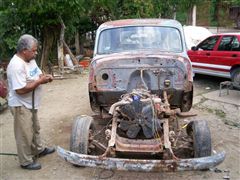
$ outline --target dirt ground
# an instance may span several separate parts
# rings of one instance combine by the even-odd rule
[[[206,106],[203,104],[213,104],[206,99],[194,105],[193,110],[198,113],[197,117],[188,118],[188,120],[196,118],[207,120],[212,134],[213,151],[226,151],[227,155],[225,161],[215,169],[207,171],[196,171],[165,173],[153,173],[114,171],[105,170],[94,168],[77,168],[66,162],[55,153],[37,160],[42,164],[42,169],[37,171],[24,170],[20,168],[17,157],[13,155],[0,155],[0,179],[4,180],[21,179],[27,180],[30,179],[84,179],[136,179],[173,179],[177,180],[182,179],[189,180],[214,179],[240,179],[240,131],[239,127],[240,113],[240,108],[232,105],[224,106],[224,104],[218,103],[216,105],[216,109]],[[88,71],[81,74],[70,74],[66,75],[67,79],[61,80],[57,80],[49,84],[44,85],[44,95],[42,101],[42,105],[39,114],[41,126],[41,133],[45,144],[51,146],[60,146],[69,150],[69,142],[72,122],[74,117],[81,114],[93,115],[90,108],[89,104],[87,84],[88,80]],[[13,130],[13,119],[8,109],[0,114],[0,153],[16,153],[16,148]],[[208,86],[205,82],[198,78],[194,83],[195,89],[195,97],[200,96],[204,92],[213,90],[217,87],[212,87],[212,83]],[[216,110],[220,108],[225,108],[220,111]],[[229,121],[235,123],[227,123]]]

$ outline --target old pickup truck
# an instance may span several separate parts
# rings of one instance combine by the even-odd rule
[[[98,119],[84,115],[76,117],[72,127],[72,132],[70,140],[70,151],[58,147],[58,154],[67,161],[78,166],[98,167],[109,169],[144,171],[171,171],[194,170],[205,170],[220,164],[225,158],[225,152],[212,154],[210,130],[205,120],[183,121],[183,117],[195,115],[189,112],[192,106],[193,90],[192,66],[187,54],[185,40],[181,24],[175,20],[161,19],[129,19],[106,22],[97,29],[94,56],[91,62],[89,72],[89,97],[92,110],[100,115]],[[106,121],[106,125],[97,132],[94,126],[96,121]]]

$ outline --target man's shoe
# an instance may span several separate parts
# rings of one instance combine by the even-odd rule
[[[40,164],[36,162],[32,162],[31,164],[25,165],[26,166],[21,165],[21,168],[31,170],[37,170],[41,169],[41,164]]]
[[[40,157],[44,156],[48,154],[50,154],[54,152],[55,152],[55,148],[50,148],[46,147],[41,153],[39,153],[38,157]]]

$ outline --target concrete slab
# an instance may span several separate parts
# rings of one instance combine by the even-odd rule
[[[197,95],[199,96],[194,96],[193,99],[193,105],[195,105],[201,102],[203,98],[201,95]]]
[[[225,103],[232,104],[238,106],[240,106],[240,91],[234,90],[229,90],[229,94],[227,94],[227,91],[221,93],[221,96],[219,96],[219,90],[215,91],[214,91],[204,94],[202,94],[202,96],[210,100],[212,100]]]

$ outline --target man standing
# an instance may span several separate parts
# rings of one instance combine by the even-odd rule
[[[43,75],[41,71],[34,60],[37,54],[37,49],[38,43],[36,39],[30,35],[26,34],[22,35],[18,41],[17,48],[17,52],[12,58],[7,68],[7,74],[9,89],[9,94],[8,101],[10,108],[12,114],[14,118],[14,131],[16,142],[18,155],[21,167],[25,169],[34,170],[41,169],[41,165],[34,161],[35,157],[40,157],[54,152],[56,150],[53,148],[43,147],[40,136],[40,127],[38,119],[37,113],[39,106],[41,89],[41,85],[52,81],[52,75]]]

